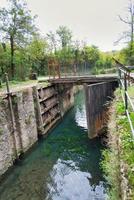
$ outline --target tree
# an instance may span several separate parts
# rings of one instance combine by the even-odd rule
[[[11,75],[13,79],[15,75],[15,64],[14,59],[15,51],[17,48],[17,46],[22,47],[26,44],[26,42],[30,41],[30,37],[33,33],[34,35],[35,27],[35,26],[33,22],[35,17],[32,17],[29,10],[28,11],[27,4],[22,0],[8,0],[9,2],[9,4],[7,8],[4,8],[0,9],[0,30],[2,34],[2,39],[7,41],[8,40],[10,44],[11,56]]]
[[[0,76],[3,81],[4,77],[4,73],[7,72],[8,67],[9,69],[10,63],[10,50],[9,45],[6,45],[5,43],[1,43],[3,44],[0,44]]]
[[[38,75],[42,73],[43,75],[45,71],[44,66],[45,63],[46,65],[46,61],[47,51],[48,45],[46,41],[42,38],[39,36],[35,36],[37,37],[34,37],[32,41],[28,47],[27,51],[28,51],[29,58],[31,63],[32,69],[33,70],[38,73]]]
[[[61,43],[62,48],[66,48],[67,47],[71,44],[72,36],[72,32],[65,26],[60,26],[56,32],[58,34],[60,43]]]
[[[49,42],[51,52],[53,52],[53,49],[56,54],[57,49],[57,43],[56,36],[51,30],[48,34],[47,32],[47,39]]]
[[[119,15],[119,19],[122,20],[120,21],[128,25],[129,27],[128,31],[123,32],[122,36],[121,37],[118,41],[118,42],[122,40],[123,39],[128,40],[129,50],[129,58],[130,64],[132,64],[134,60],[133,61],[132,56],[134,52],[133,53],[134,49],[133,51],[134,39],[134,2],[132,1],[130,1],[128,8],[128,16],[125,18],[127,19],[125,19],[120,16]]]
[[[100,57],[100,53],[97,47],[93,45],[92,46],[88,46],[84,47],[85,57],[85,59],[87,63],[88,67],[95,67],[96,63],[99,59]]]

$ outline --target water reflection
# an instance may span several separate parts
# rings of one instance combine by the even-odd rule
[[[85,105],[81,105],[81,107],[79,107],[76,109],[75,120],[78,126],[84,128],[86,130],[87,130],[87,126],[86,113]]]
[[[47,197],[47,200],[78,200],[104,200],[104,189],[103,182],[100,181],[100,184],[96,186],[94,185],[93,187],[90,183],[90,180],[92,180],[92,178],[91,174],[87,172],[83,172],[77,167],[73,161],[65,161],[58,159],[57,163],[54,166],[52,171],[50,175],[51,179],[51,181],[48,185],[49,191],[49,193]]]
[[[68,149],[64,148],[64,151],[53,167],[49,177],[47,187],[49,192],[47,196],[47,200],[102,200],[106,199],[105,187],[105,183],[102,176],[101,171],[99,168],[99,160],[101,156],[100,147],[101,149],[99,138],[92,141],[89,141],[87,137],[87,127],[86,112],[83,95],[78,95],[76,101],[74,118],[70,124],[73,124],[73,129],[75,126],[76,133],[73,131],[71,126],[67,133],[72,132],[74,137],[74,135],[77,136],[73,142],[75,143],[75,148],[72,148],[72,145],[68,145]],[[67,160],[63,160],[66,154]],[[78,141],[80,137],[81,141]]]
[[[89,140],[87,135],[86,116],[84,104],[84,97],[83,93],[79,93],[76,97],[75,102],[75,107],[66,115],[61,124],[60,124],[52,131],[50,136],[46,140],[42,141],[33,149],[32,153],[22,160],[18,166],[16,166],[0,186],[0,200],[106,200],[105,187],[105,180],[103,179],[102,172],[99,166],[101,158],[101,152],[102,148],[100,140],[98,138],[94,140]]]

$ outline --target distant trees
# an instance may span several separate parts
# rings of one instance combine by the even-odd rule
[[[50,54],[48,54],[48,59],[49,61],[49,55],[51,56],[50,57],[59,61],[61,65],[61,69],[63,68],[67,68],[66,70],[71,71],[75,70],[71,67],[75,66],[79,72],[94,73],[99,73],[100,71],[105,72],[105,69],[113,67],[113,63],[112,58],[113,54],[111,53],[102,53],[97,47],[93,45],[89,46],[85,42],[81,41],[74,41],[72,32],[68,27],[64,26],[60,26],[56,31],[55,33],[51,31],[47,34],[47,39],[50,52]]]
[[[9,2],[9,4],[7,8],[4,8],[0,9],[0,30],[2,34],[2,38],[4,42],[9,41],[11,54],[11,75],[13,79],[15,75],[15,66],[14,55],[17,48],[24,48],[25,44],[30,41],[30,37],[35,31],[35,26],[33,22],[34,20],[31,15],[29,9],[28,11],[27,4],[22,0],[8,0]]]
[[[9,67],[10,69],[10,48],[8,44],[2,43],[0,45],[0,72],[1,78],[2,78],[5,72]]]
[[[46,72],[45,67],[46,63],[47,65],[48,44],[42,37],[38,35],[39,36],[35,36],[27,48],[27,53],[29,58],[30,66],[32,71],[37,73],[39,75],[45,75]]]
[[[59,26],[55,33],[54,34],[51,30],[48,34],[47,32],[47,37],[46,37],[49,44],[50,53],[52,58],[52,52],[54,57],[62,64],[60,65],[65,65],[69,64],[73,60],[74,54],[74,52],[72,42],[72,31],[65,26]]]
[[[88,72],[95,68],[100,69],[106,67],[106,65],[111,68],[110,61],[104,53],[103,57],[102,54],[97,47],[93,45],[89,46],[84,43],[80,41],[74,41],[72,32],[69,28],[65,26],[59,26],[55,32],[49,31],[46,35],[42,36],[39,33],[35,25],[34,17],[31,16],[31,13],[28,9],[27,5],[24,0],[7,0],[9,3],[7,7],[0,9],[0,30],[1,34],[0,53],[0,77],[2,77],[5,72],[8,72],[9,76],[11,80],[15,79],[24,80],[33,72],[39,75],[47,75],[48,64],[49,60],[54,59],[57,63],[59,62],[61,66],[61,69],[67,69],[65,70],[73,72],[74,68],[79,71],[86,68],[87,73]]]
[[[46,40],[47,38],[49,45],[51,53],[52,52],[56,53],[57,47],[57,39],[55,33],[54,33],[51,31],[50,30],[48,34],[47,32]]]
[[[88,63],[90,67],[91,67],[95,66],[97,61],[98,61],[100,57],[100,53],[97,47],[92,45],[93,46],[88,46],[84,47],[85,57],[86,62]]]
[[[65,48],[71,45],[72,39],[72,33],[70,29],[69,29],[65,26],[60,26],[57,30],[56,32],[59,37],[59,41],[60,41],[62,49],[63,48]]]
[[[127,56],[127,63],[131,65],[133,65],[134,63],[134,2],[131,0],[129,3],[127,10],[128,14],[126,18],[122,18],[120,15],[119,18],[121,21],[122,22],[128,25],[128,30],[123,32],[121,37],[119,38],[118,42],[122,40],[126,40],[128,43],[128,47],[127,49],[129,50],[126,50]],[[125,54],[125,51],[124,52]]]

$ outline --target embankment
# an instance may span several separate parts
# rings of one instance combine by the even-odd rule
[[[0,98],[0,177],[14,164],[15,160],[19,158],[23,154],[29,150],[38,140],[38,138],[42,136],[46,136],[51,129],[64,115],[73,105],[74,101],[74,94],[78,91],[79,87],[71,85],[66,85],[64,84],[60,86],[54,85],[43,86],[44,85],[39,85],[14,92],[8,95],[4,94]]]
[[[134,144],[133,144],[131,132],[128,120],[125,114],[124,104],[123,103],[121,95],[119,90],[117,90],[115,94],[116,97],[111,108],[110,115],[109,125],[108,138],[108,149],[103,152],[104,158],[102,165],[107,181],[110,186],[108,191],[109,195],[108,195],[110,200],[133,200],[134,198],[134,182],[133,177],[134,167]]]

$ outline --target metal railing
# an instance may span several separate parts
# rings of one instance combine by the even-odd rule
[[[125,112],[129,122],[132,134],[133,140],[134,138],[134,126],[132,120],[131,113],[134,113],[134,102],[132,102],[132,100],[128,92],[128,88],[133,82],[134,84],[134,78],[131,74],[131,70],[129,69],[125,66],[115,59],[114,60],[116,64],[118,69],[119,81],[121,92],[122,97],[124,104],[125,108]],[[131,111],[129,111],[129,106],[131,109]]]
[[[71,77],[75,77],[88,76],[92,74],[92,70],[91,67],[89,71],[89,63],[83,62],[78,62],[80,63],[75,62],[65,63],[60,62],[53,59],[51,60],[49,60],[48,65],[48,73],[49,79],[57,79]]]

